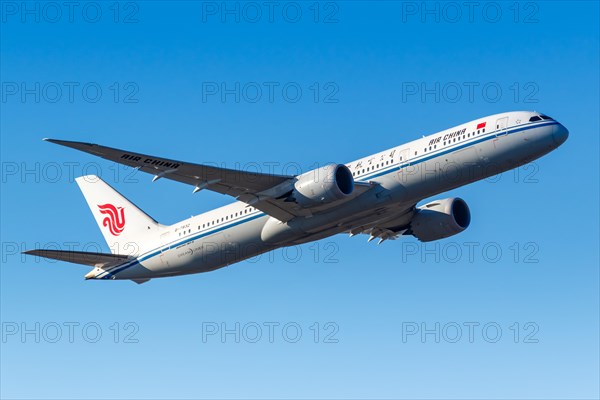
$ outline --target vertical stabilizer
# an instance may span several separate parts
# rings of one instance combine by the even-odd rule
[[[161,225],[94,174],[75,178],[110,249],[113,254],[124,254],[135,256],[148,249],[159,239]]]

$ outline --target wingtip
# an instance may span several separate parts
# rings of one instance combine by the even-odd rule
[[[49,138],[44,138],[41,140],[48,142],[57,144],[61,142],[60,140]]]
[[[43,141],[49,142],[55,144],[78,149],[78,146],[96,146],[94,143],[82,142],[68,140],[64,140],[48,138],[43,138]]]

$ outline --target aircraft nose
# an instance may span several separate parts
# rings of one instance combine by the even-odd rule
[[[553,134],[553,138],[555,142],[558,146],[562,145],[567,139],[569,135],[569,132],[566,127],[565,128],[562,124],[558,124],[554,126]]]

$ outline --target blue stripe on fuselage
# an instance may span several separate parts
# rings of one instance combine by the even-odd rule
[[[151,251],[128,263],[117,266],[100,274],[95,278],[100,279],[107,279],[122,271],[140,263],[166,251],[193,241],[222,231],[233,227],[256,219],[265,215],[262,211],[249,217],[243,217],[230,223],[221,226],[211,231],[207,231],[191,236],[167,246],[152,250]]]
[[[415,165],[452,152],[496,138],[497,130],[476,139],[467,140],[460,145],[456,146],[443,148],[407,161],[399,165],[391,166],[387,169],[366,174],[360,177],[359,180],[370,179],[376,178],[401,169],[408,166]],[[528,124],[525,126],[522,125],[518,128],[506,131],[506,133],[502,133],[502,136],[504,136],[522,131],[551,125],[558,124],[555,120],[550,122]]]

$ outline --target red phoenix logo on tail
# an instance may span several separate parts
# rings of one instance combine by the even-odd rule
[[[108,204],[98,205],[101,214],[105,214],[106,216],[103,220],[103,226],[108,227],[109,231],[113,236],[117,236],[121,234],[125,226],[124,207],[115,207],[114,205],[106,203]]]

